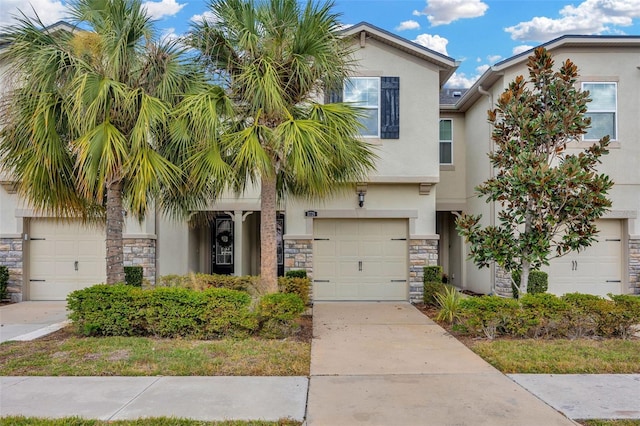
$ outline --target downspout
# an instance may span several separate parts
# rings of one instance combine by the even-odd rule
[[[494,260],[490,267],[491,283],[490,294],[494,295],[496,286],[496,265]],[[485,90],[480,84],[478,87],[478,92],[482,95],[487,96],[489,103],[489,109],[492,109],[494,105],[493,96],[490,92]],[[490,201],[490,226],[495,226],[495,218],[496,210],[494,201]],[[494,141],[491,136],[492,130],[490,130],[489,137],[489,152],[493,152],[495,147]],[[491,179],[495,176],[495,171],[490,162],[489,164],[489,175]]]

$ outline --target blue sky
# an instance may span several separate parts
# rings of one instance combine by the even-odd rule
[[[342,22],[347,25],[365,21],[461,61],[459,69],[449,82],[449,87],[468,87],[492,64],[564,34],[618,34],[640,35],[640,0],[578,0],[574,1],[552,0],[335,0],[335,10],[342,14]],[[171,36],[183,34],[194,19],[200,19],[206,11],[206,1],[196,0],[158,0],[145,2],[148,11],[157,21],[157,27],[161,34]],[[34,8],[46,25],[64,19],[66,4],[64,0],[0,0],[0,29],[11,23],[11,15],[16,14],[18,9],[29,12]]]

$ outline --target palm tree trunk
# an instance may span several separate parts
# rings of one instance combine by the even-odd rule
[[[276,190],[276,177],[274,173],[273,177],[263,175],[261,179],[261,219],[260,230],[261,246],[260,261],[261,286],[263,290],[269,293],[274,293],[278,291],[277,278],[277,245],[276,212],[277,197]]]
[[[122,180],[109,184],[107,191],[106,230],[106,242],[107,256],[106,260],[107,284],[113,284],[125,281],[123,261],[123,235],[124,219],[122,198],[123,186]]]

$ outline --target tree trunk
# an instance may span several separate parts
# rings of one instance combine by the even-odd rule
[[[106,242],[107,256],[106,260],[107,284],[113,284],[125,281],[123,261],[123,235],[124,219],[122,198],[123,184],[121,180],[110,184],[107,189],[106,231]]]
[[[521,273],[518,298],[520,298],[527,294],[528,280],[529,275],[530,271],[531,263],[529,259],[530,252],[526,251],[521,254]],[[525,213],[525,235],[527,235],[531,232],[532,228],[532,214],[529,208],[531,203],[529,200],[527,208],[529,209]]]
[[[261,250],[260,257],[261,255],[260,269],[262,290],[268,293],[274,293],[278,291],[277,276],[277,249],[276,208],[277,201],[276,184],[276,177],[274,173],[273,177],[263,175],[261,179],[261,223],[260,228]]]

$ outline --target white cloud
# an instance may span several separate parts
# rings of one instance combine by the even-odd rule
[[[423,15],[427,17],[432,26],[448,24],[459,19],[472,18],[483,16],[489,6],[480,0],[427,0],[427,5],[423,11],[414,11],[412,15],[416,16]]]
[[[417,21],[413,20],[402,21],[396,28],[395,27],[396,31],[412,30],[419,29],[420,25]]]
[[[531,49],[533,49],[534,46],[526,45],[521,45],[513,48],[512,53],[513,55],[517,55],[527,51]]]
[[[445,85],[445,87],[450,88],[468,88],[472,86],[491,66],[487,64],[476,66],[474,75],[468,75],[462,72],[455,72],[449,79]]]
[[[640,18],[640,0],[585,0],[577,6],[568,5],[560,10],[561,17],[557,19],[545,17],[534,17],[531,21],[517,23],[517,25],[505,28],[506,32],[510,33],[512,39],[517,40],[546,41],[567,34],[596,34],[619,31],[615,29],[611,29],[609,25],[618,26],[629,26],[633,24],[633,19]]]
[[[61,1],[51,0],[1,0],[0,27],[4,27],[16,24],[14,17],[21,16],[20,11],[31,18],[35,17],[34,10],[42,21],[44,25],[50,25],[67,17],[67,5]]]
[[[472,86],[475,81],[479,78],[479,75],[473,76],[468,78],[465,73],[461,73],[455,72],[449,79],[445,85],[445,87],[450,88],[468,88]]]
[[[142,4],[144,8],[146,8],[148,14],[154,19],[160,19],[164,17],[177,15],[176,14],[187,4],[185,3],[180,4],[175,0],[163,0],[159,1],[148,1]]]
[[[421,34],[412,42],[414,42],[428,48],[445,55],[448,55],[446,48],[448,40],[438,35]]]
[[[476,73],[480,74],[480,75],[482,74],[490,68],[490,65],[486,64],[484,64],[477,67],[476,68]]]
[[[489,62],[489,63],[493,64],[499,61],[503,57],[500,55],[489,55],[488,54],[487,59]]]
[[[218,21],[218,17],[212,12],[210,11],[206,11],[202,14],[197,14],[192,16],[190,20],[193,22],[199,23],[205,21],[211,23],[215,23]]]

